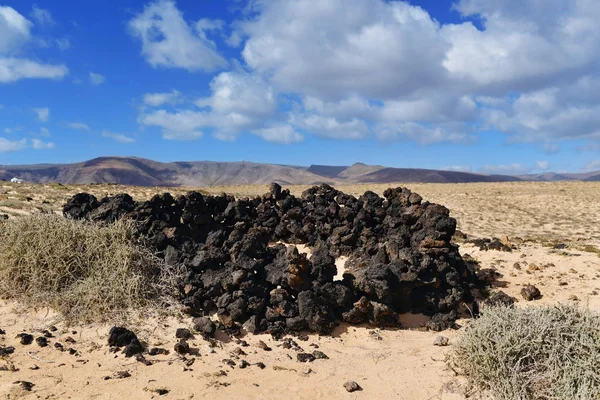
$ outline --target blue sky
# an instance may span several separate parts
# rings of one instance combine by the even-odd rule
[[[0,164],[75,162],[106,155],[131,155],[163,161],[188,160],[250,161],[300,165],[318,164],[344,165],[361,162],[399,167],[416,167],[492,173],[530,173],[548,171],[600,170],[600,25],[600,2],[590,0],[543,2],[532,0],[385,1],[381,0],[237,0],[80,2],[71,0],[0,0]]]

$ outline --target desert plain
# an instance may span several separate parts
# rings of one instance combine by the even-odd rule
[[[465,380],[446,363],[446,355],[470,319],[459,320],[460,329],[429,333],[421,328],[422,316],[404,315],[404,329],[394,330],[365,326],[339,326],[330,337],[311,334],[301,340],[293,337],[294,344],[274,340],[268,335],[249,335],[236,339],[219,334],[217,343],[210,343],[199,336],[189,341],[196,355],[182,357],[173,352],[176,328],[191,328],[190,318],[155,315],[129,324],[147,345],[170,349],[170,354],[153,357],[151,366],[110,352],[106,342],[110,325],[69,325],[54,311],[46,309],[26,309],[19,303],[2,300],[0,304],[0,346],[15,346],[15,353],[0,358],[0,398],[11,399],[202,399],[272,399],[284,397],[292,399],[344,398],[363,399],[442,399],[485,398],[485,394],[471,392]],[[513,247],[513,251],[481,250],[458,234],[455,239],[463,256],[469,255],[479,262],[481,267],[495,269],[494,290],[500,290],[517,299],[516,307],[534,307],[541,304],[576,303],[600,312],[600,182],[568,182],[520,182],[452,184],[376,184],[342,185],[335,188],[356,196],[370,190],[380,194],[389,187],[405,186],[429,201],[446,206],[457,221],[457,229],[469,239],[496,238]],[[11,219],[42,211],[59,213],[67,199],[77,192],[88,192],[100,197],[126,192],[138,201],[166,191],[176,195],[195,189],[214,194],[225,192],[240,197],[260,195],[268,191],[267,185],[206,187],[200,188],[129,187],[114,185],[15,184],[0,182],[0,212]],[[38,336],[50,327],[56,327],[47,347],[21,345],[16,335],[24,331]],[[298,346],[306,352],[320,351],[329,357],[308,363],[297,362]],[[527,301],[519,293],[527,283],[536,286],[542,294],[537,300]],[[342,386],[348,381],[356,381],[362,389],[350,393]],[[53,345],[56,341],[72,348],[74,353],[57,351]],[[437,346],[433,343],[439,335],[449,338],[449,346]],[[289,186],[291,194],[299,195],[308,186]],[[20,382],[31,382],[34,386],[27,389]]]

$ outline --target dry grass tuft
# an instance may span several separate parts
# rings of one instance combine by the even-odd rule
[[[20,301],[29,306],[36,307],[48,306],[60,312],[70,322],[101,322],[127,319],[131,311],[137,311],[161,305],[173,291],[177,277],[176,268],[170,267],[135,239],[133,221],[120,221],[114,224],[102,226],[83,221],[75,221],[56,215],[39,213],[0,223],[0,296]]]
[[[449,358],[450,364],[464,373],[475,391],[488,392],[497,400],[530,399],[600,399],[600,316],[589,310],[569,305],[517,308],[495,307],[487,308],[481,318],[474,320],[460,337]]]

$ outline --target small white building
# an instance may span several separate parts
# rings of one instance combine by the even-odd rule
[[[16,177],[13,178],[10,181],[13,183],[22,183],[25,181]]]

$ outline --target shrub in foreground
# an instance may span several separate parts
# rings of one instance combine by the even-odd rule
[[[133,221],[122,221],[108,225],[98,225],[83,221],[76,221],[52,214],[35,214],[0,223],[0,297],[18,300],[33,307],[48,306],[60,312],[70,321],[85,322],[121,319],[131,310],[138,310],[155,305],[165,299],[174,286],[175,276],[174,271],[135,238]]]
[[[473,321],[459,338],[450,356],[450,364],[466,375],[474,391],[490,393],[495,399],[600,399],[600,316],[589,310],[570,305],[519,308],[499,307],[486,307],[481,318]]]

